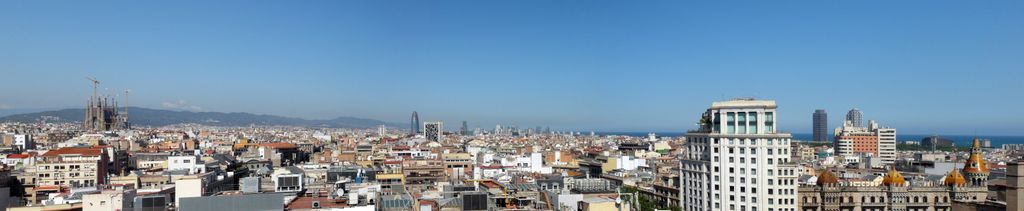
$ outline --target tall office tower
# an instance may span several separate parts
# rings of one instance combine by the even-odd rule
[[[826,111],[822,109],[817,109],[813,114],[813,141],[819,142],[823,142],[828,141],[828,136],[827,129],[828,131],[827,120],[827,115]]]
[[[852,108],[847,114],[846,117],[846,121],[850,121],[854,127],[863,127],[862,124],[862,115],[861,111],[856,108]]]
[[[425,122],[423,131],[425,136],[427,140],[432,141],[440,141],[443,135],[442,133],[443,127],[442,122]]]
[[[892,128],[882,127],[874,121],[869,121],[868,127],[857,127],[850,121],[845,121],[843,126],[835,129],[835,141],[834,146],[836,150],[836,154],[842,156],[855,156],[861,154],[869,154],[881,158],[883,164],[893,164],[896,158],[896,130]]]
[[[796,198],[797,165],[790,161],[791,134],[777,132],[776,127],[776,102],[769,100],[737,99],[723,102],[715,102],[702,116],[699,122],[699,128],[688,132],[686,136],[687,144],[680,163],[680,183],[684,184],[680,189],[680,207],[684,210],[696,211],[712,210],[785,211],[795,211],[797,207]]]
[[[462,125],[460,129],[460,135],[467,136],[471,135],[468,127],[468,123],[466,121],[462,121]]]
[[[419,134],[420,132],[420,121],[418,115],[418,114],[415,110],[412,114],[411,118],[411,122],[410,131],[413,135]]]
[[[878,153],[882,160],[884,164],[889,165],[894,164],[897,157],[897,151],[896,147],[897,143],[896,136],[896,129],[887,127],[881,127],[874,121],[869,121],[869,129],[873,129],[875,131],[878,138]]]

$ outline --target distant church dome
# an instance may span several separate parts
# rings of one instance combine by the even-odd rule
[[[896,169],[891,167],[889,171],[883,178],[882,185],[889,186],[903,186],[905,183],[905,179]]]
[[[829,185],[838,183],[838,177],[833,174],[829,169],[825,169],[818,177],[816,183],[819,186]]]
[[[947,174],[945,179],[944,181],[944,185],[951,186],[962,186],[966,184],[966,180],[965,178],[958,170],[954,169]]]

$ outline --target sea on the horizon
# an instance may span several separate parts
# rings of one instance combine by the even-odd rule
[[[976,136],[958,135],[937,135],[954,141],[957,146],[970,146],[975,138],[990,140],[992,147],[998,148],[1005,144],[1024,144],[1024,136],[994,136],[980,135]],[[604,136],[609,135],[616,135],[638,137],[647,137],[650,132],[595,132],[595,134]],[[932,136],[934,135],[921,135],[911,134],[905,135],[897,134],[897,139],[899,142],[908,141],[920,141],[926,137]],[[656,135],[660,137],[675,137],[684,136],[685,132],[655,132]],[[799,140],[804,141],[812,139],[813,134],[793,133],[793,140]]]

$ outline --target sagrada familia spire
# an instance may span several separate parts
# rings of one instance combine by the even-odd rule
[[[109,131],[129,127],[127,120],[127,113],[122,117],[117,108],[117,103],[113,98],[99,96],[97,93],[97,85],[101,82],[89,76],[87,79],[93,83],[93,94],[88,101],[85,110],[85,117],[83,121],[83,129],[91,131]],[[125,112],[127,112],[127,105],[125,105]],[[127,100],[127,91],[125,97]]]

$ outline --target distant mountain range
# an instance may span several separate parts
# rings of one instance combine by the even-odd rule
[[[193,123],[216,126],[238,126],[261,125],[296,126],[338,128],[375,128],[381,125],[402,128],[406,126],[372,119],[349,117],[342,117],[326,120],[312,120],[299,118],[268,115],[262,115],[240,112],[225,113],[221,112],[197,112],[164,110],[135,107],[130,107],[129,114],[130,121],[133,125],[148,126],[162,126],[186,123]],[[67,109],[8,115],[0,118],[0,122],[36,122],[45,116],[56,117],[58,121],[81,121],[84,117],[84,108]]]

